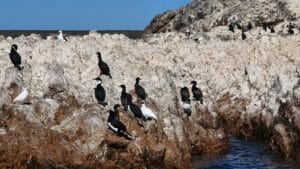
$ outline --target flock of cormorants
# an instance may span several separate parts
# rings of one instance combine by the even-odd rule
[[[125,137],[128,139],[134,139],[135,137],[128,133],[126,127],[120,120],[119,115],[119,111],[122,109],[128,112],[130,117],[135,118],[140,126],[144,126],[143,122],[154,119],[157,120],[156,115],[145,105],[147,96],[145,90],[139,83],[141,79],[137,76],[134,88],[137,96],[137,101],[141,103],[141,107],[134,103],[131,94],[126,92],[126,86],[123,84],[118,87],[122,88],[120,99],[121,99],[121,105],[117,104],[115,105],[113,110],[109,110],[109,116],[107,122],[109,128],[120,135]],[[97,51],[98,61],[98,66],[100,70],[100,75],[95,79],[98,83],[95,89],[95,97],[100,105],[104,107],[108,105],[106,98],[106,92],[102,84],[102,80],[100,77],[101,75],[105,75],[112,78],[108,64],[103,61],[101,53]],[[183,112],[187,114],[188,118],[191,114],[192,110],[190,95],[188,87],[182,87],[180,91],[182,105],[181,105]],[[14,66],[20,71],[22,71],[24,67],[22,64],[21,57],[17,51],[19,47],[15,44],[11,45],[11,50],[9,54],[10,59]],[[192,91],[194,100],[195,100],[201,104],[203,104],[203,94],[201,90],[197,86],[197,82],[192,80]],[[237,22],[233,22],[228,25],[230,31],[234,33],[235,26],[242,31],[242,40],[246,39],[245,31],[243,27]],[[28,96],[28,92],[26,88],[22,87],[22,91],[13,101],[13,103],[20,102],[24,101]],[[262,26],[265,32],[269,29],[271,33],[275,33],[274,27],[264,22]],[[287,26],[289,34],[294,34],[294,27],[290,22]],[[67,39],[63,36],[62,31],[59,31],[58,40],[67,41]],[[248,31],[253,28],[250,21],[247,26]]]
[[[121,110],[127,111],[130,117],[136,119],[138,123],[141,127],[144,127],[144,122],[148,120],[157,120],[157,116],[146,106],[146,99],[148,96],[144,88],[140,84],[141,77],[137,77],[134,87],[135,92],[137,96],[137,102],[141,103],[141,107],[134,103],[131,94],[126,92],[126,87],[123,83],[118,87],[122,88],[120,99],[122,104],[115,104],[113,110],[109,110],[109,116],[107,120],[108,127],[113,131],[119,135],[131,140],[136,138],[128,132],[125,125],[120,121],[119,114]],[[112,78],[108,64],[103,61],[101,53],[97,51],[98,61],[98,66],[100,70],[100,75],[94,79],[98,83],[95,89],[95,97],[101,106],[106,107],[108,104],[106,100],[106,90],[102,85],[102,81],[101,76],[105,75]],[[190,103],[190,96],[189,89],[186,87],[180,89],[180,91],[183,112],[185,112],[189,118],[192,112],[192,107]],[[22,64],[21,57],[17,51],[18,47],[15,43],[11,47],[11,51],[9,54],[11,61],[18,70],[22,71],[24,67]],[[191,81],[194,100],[199,101],[202,105],[203,101],[203,95],[201,90],[197,86],[196,88],[197,82],[195,81]],[[26,88],[22,87],[22,92],[15,98],[13,102],[21,102],[25,100],[28,96],[28,92]]]
[[[252,22],[248,22],[247,28],[243,28],[238,22],[233,22],[229,23],[228,27],[229,31],[233,32],[234,34],[235,30],[235,27],[237,27],[237,29],[240,29],[242,33],[241,36],[242,40],[245,40],[247,38],[245,34],[246,31],[250,31],[253,27],[251,23]],[[270,23],[265,23],[265,21],[262,25],[263,30],[266,32],[267,32],[269,28],[270,32],[271,33],[275,33],[275,29],[274,28]],[[287,32],[291,35],[295,34],[293,29],[295,28],[293,24],[291,23],[290,23],[286,26],[287,28]]]

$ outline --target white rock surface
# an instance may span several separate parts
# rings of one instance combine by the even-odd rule
[[[7,77],[8,72],[14,70],[7,55],[0,63],[0,81],[3,81],[0,100],[1,105],[10,103],[9,99],[12,95],[7,88],[13,82],[17,82],[17,87],[23,86],[29,89],[29,94],[34,100],[34,105],[39,107],[39,111],[20,105],[14,106],[19,112],[23,112],[29,121],[38,123],[61,133],[73,133],[79,130],[80,126],[84,126],[81,131],[96,137],[88,137],[86,142],[74,141],[73,145],[81,151],[87,153],[95,150],[100,143],[94,140],[100,138],[105,130],[107,114],[101,108],[86,108],[96,103],[94,96],[94,89],[97,83],[93,79],[99,75],[96,52],[101,51],[103,55],[103,59],[110,67],[113,80],[102,75],[103,85],[107,92],[109,108],[120,101],[120,85],[124,83],[129,91],[133,89],[136,77],[141,77],[141,84],[146,90],[150,99],[154,104],[147,106],[157,113],[158,123],[162,128],[165,135],[170,140],[176,139],[181,142],[185,142],[187,129],[181,113],[175,108],[179,106],[179,87],[187,86],[191,87],[190,82],[195,79],[203,91],[204,97],[204,106],[198,106],[196,102],[192,102],[193,112],[189,120],[193,126],[198,126],[195,130],[202,130],[197,121],[203,121],[203,114],[197,114],[195,110],[207,110],[213,113],[207,116],[212,119],[211,127],[217,127],[217,113],[222,110],[226,111],[234,105],[236,100],[245,100],[245,109],[240,109],[241,118],[251,126],[251,119],[261,115],[268,127],[278,112],[281,102],[290,102],[294,99],[300,100],[299,92],[298,77],[300,49],[298,40],[300,35],[291,36],[261,35],[249,36],[247,40],[235,40],[223,41],[219,39],[212,39],[208,40],[204,38],[199,42],[186,38],[184,34],[176,33],[159,34],[149,37],[145,40],[132,40],[122,35],[112,35],[92,33],[83,37],[70,37],[68,42],[62,43],[52,39],[45,40],[32,36],[0,41],[1,50],[9,49],[11,44],[17,43],[25,66],[22,80],[18,79],[17,72]],[[55,113],[59,110],[59,105],[65,102],[62,98],[69,95],[74,96],[81,108],[70,112],[59,124],[55,123]],[[292,116],[299,129],[299,108],[295,106]],[[230,104],[217,105],[217,101],[225,95],[229,96]],[[218,139],[225,133],[221,132],[209,136]]]

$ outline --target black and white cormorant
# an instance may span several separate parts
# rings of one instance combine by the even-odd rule
[[[246,36],[243,29],[242,31],[242,35],[241,33],[242,40],[245,40],[246,38]]]
[[[143,116],[143,115],[140,107],[133,103],[131,99],[129,99],[128,102],[128,109],[133,116],[137,118],[141,118],[142,120]]]
[[[252,29],[252,25],[251,22],[248,22],[247,29],[248,27],[248,31]]]
[[[262,25],[265,32],[267,32],[268,23],[267,25],[267,23],[263,23],[263,25]]]
[[[203,94],[200,88],[196,87],[197,83],[196,81],[193,81],[191,82],[192,86],[192,90],[193,96],[195,100],[201,102],[199,103],[203,104]]]
[[[190,103],[190,95],[189,91],[187,87],[184,87],[180,89],[180,92],[182,104],[182,108],[185,114],[186,112],[187,116],[190,116],[192,112],[192,107]]]
[[[135,118],[140,126],[143,126],[143,121],[145,121],[146,120],[144,116],[143,115],[141,108],[132,102],[132,99],[128,99],[128,110],[131,114],[134,118],[135,116]]]
[[[95,96],[99,104],[105,107],[106,105],[107,107],[106,96],[106,92],[103,86],[102,87],[102,82],[101,78],[98,77],[95,79],[98,83],[95,89]]]
[[[135,87],[135,91],[137,95],[140,99],[145,100],[147,96],[147,95],[144,88],[140,85],[139,84],[140,79],[141,80],[138,76],[136,79]]]
[[[127,112],[128,104],[129,100],[132,100],[132,96],[128,93],[126,91],[126,87],[123,83],[122,85],[118,86],[122,88],[121,97],[120,96],[122,107],[123,105],[124,110],[126,110]]]
[[[190,103],[190,99],[184,102],[182,102],[182,108],[184,112],[185,113],[186,113],[188,117],[191,116],[192,111],[192,107]]]
[[[118,104],[117,103],[114,107],[114,112],[113,110],[109,110],[109,114],[107,122],[109,128],[113,131],[119,135],[123,136],[128,139],[130,140],[134,140],[135,138],[135,137],[128,133],[126,127],[119,119],[119,111],[120,105]]]
[[[236,25],[238,29],[242,29],[242,26],[238,23],[236,21]]]
[[[269,28],[271,33],[275,33],[274,27],[273,26],[269,26],[271,27]]]
[[[228,26],[229,27],[229,31],[233,32],[234,34],[234,26],[231,22]]]
[[[189,91],[187,87],[184,87],[180,89],[181,100],[182,102],[186,102],[190,99],[190,95]]]
[[[23,66],[21,64],[21,57],[17,51],[18,47],[16,44],[14,44],[11,46],[11,50],[9,54],[11,62],[15,65],[13,66],[16,67],[20,70],[24,69],[23,68]]]
[[[288,30],[288,32],[291,36],[292,35],[294,34],[294,30],[292,29],[294,29],[294,25],[291,23],[290,22],[287,26]]]
[[[100,72],[100,76],[102,75],[106,75],[110,77],[111,79],[112,77],[110,73],[110,69],[108,65],[102,60],[102,56],[100,52],[97,52],[98,58],[98,65],[100,69],[101,73]]]

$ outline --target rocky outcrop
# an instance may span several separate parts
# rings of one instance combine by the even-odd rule
[[[249,21],[254,26],[262,27],[263,23],[267,23],[275,26],[284,21],[290,21],[297,22],[300,15],[299,5],[300,6],[299,1],[295,0],[241,0],[194,0],[186,6],[174,11],[168,11],[155,17],[145,29],[145,33],[158,33],[176,31],[183,32],[188,31],[193,34],[200,32],[208,32],[213,31],[214,28],[221,26],[226,26],[233,20],[246,27]]]
[[[58,168],[180,168],[190,168],[193,155],[209,154],[224,151],[227,147],[227,139],[220,125],[218,115],[208,111],[206,106],[192,100],[193,112],[189,118],[182,112],[179,93],[179,88],[185,85],[190,86],[190,81],[194,78],[198,79],[180,68],[178,73],[173,67],[175,62],[165,63],[164,54],[171,54],[172,60],[180,61],[182,57],[177,55],[173,58],[173,50],[166,46],[162,47],[160,43],[155,44],[141,40],[132,40],[122,35],[103,35],[92,32],[88,35],[81,37],[70,37],[68,42],[59,42],[50,39],[44,40],[35,35],[2,40],[0,44],[1,49],[0,76],[2,84],[1,92],[0,133],[1,168],[5,167],[18,168]],[[158,117],[158,121],[148,121],[142,129],[136,120],[130,118],[127,111],[121,112],[121,119],[127,127],[129,132],[136,136],[136,140],[130,141],[118,136],[108,129],[106,122],[108,115],[108,110],[112,109],[113,105],[120,102],[120,90],[119,85],[125,84],[136,101],[136,96],[133,90],[136,77],[141,77],[141,83],[147,91],[149,97],[146,104]],[[97,51],[101,51],[104,59],[110,66],[113,78],[102,77],[103,85],[107,92],[109,105],[105,109],[99,105],[94,97],[94,89],[96,85],[95,77],[99,75],[99,69],[97,65]],[[20,53],[23,58],[25,69],[21,72],[11,66],[7,51],[13,43],[18,44]],[[30,97],[30,105],[12,104],[12,100],[17,96],[22,87],[27,87]]]
[[[245,137],[260,137],[269,143],[272,149],[281,152],[288,159],[299,159],[299,62],[298,32],[292,36],[278,36],[278,34],[256,34],[254,29],[245,41],[237,39],[225,41],[212,34],[203,35],[197,42],[180,33],[155,34],[142,40],[133,40],[121,35],[103,35],[91,32],[88,36],[70,38],[69,42],[58,42],[54,40],[43,40],[34,35],[1,41],[0,78],[2,82],[1,93],[0,149],[1,153],[0,159],[5,167],[23,168],[28,165],[49,166],[96,168],[190,168],[192,156],[214,153],[224,150],[227,146],[227,140],[223,130]],[[145,127],[141,128],[137,122],[129,117],[126,111],[121,112],[121,119],[127,127],[129,132],[136,136],[136,140],[130,141],[118,136],[107,129],[107,111],[120,101],[120,84],[125,84],[136,101],[136,97],[133,90],[136,77],[141,77],[141,82],[148,94],[147,107],[151,108],[158,117],[157,121],[146,122]],[[103,85],[107,92],[109,104],[107,108],[100,107],[94,98],[95,78],[99,73],[96,51],[101,51],[104,59],[110,66],[113,79],[103,76]],[[179,87],[190,86],[191,80],[196,80],[204,94],[204,104],[202,105],[192,100],[192,115],[188,119],[181,109]],[[6,50],[14,43],[18,43],[25,67],[22,73],[12,69]],[[21,86],[29,88],[31,105],[12,104],[11,101],[20,90]]]

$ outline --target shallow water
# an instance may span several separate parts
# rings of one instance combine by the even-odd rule
[[[245,140],[233,137],[230,137],[229,140],[230,144],[230,148],[225,154],[217,156],[211,157],[195,157],[193,163],[196,169],[201,169],[259,169],[300,169],[300,164],[285,161],[279,154],[268,152],[267,144],[250,140]]]

